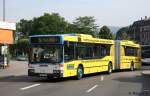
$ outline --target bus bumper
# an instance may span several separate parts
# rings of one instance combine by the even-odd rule
[[[62,71],[56,70],[58,71],[54,70],[53,73],[36,73],[35,74],[34,69],[28,69],[28,76],[41,77],[59,77],[57,78],[62,77],[63,77],[63,73],[60,72]]]

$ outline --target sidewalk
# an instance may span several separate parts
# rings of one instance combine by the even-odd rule
[[[14,61],[10,61],[10,66],[8,68],[4,69],[0,69],[0,78],[3,77],[16,76],[23,75],[27,75],[27,70],[28,66],[27,61],[16,61],[12,60]]]

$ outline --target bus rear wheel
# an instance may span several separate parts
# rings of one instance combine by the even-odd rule
[[[77,80],[80,80],[83,76],[83,69],[80,65],[77,70]]]
[[[111,62],[108,66],[108,74],[111,74],[112,72],[112,66]]]

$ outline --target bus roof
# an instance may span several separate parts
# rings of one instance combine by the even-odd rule
[[[114,41],[113,40],[105,39],[93,38],[92,35],[80,34],[76,34],[72,35],[64,35],[64,40],[67,41],[72,41],[81,42],[92,43],[96,43],[109,44],[114,44]]]
[[[121,40],[120,44],[122,45],[131,47],[135,47],[139,48],[141,46],[133,41],[127,40]]]
[[[97,38],[93,38],[92,35],[84,34],[50,34],[46,35],[36,35],[30,36],[30,38],[33,37],[44,37],[55,36],[59,36],[63,37],[64,41],[80,42],[93,43],[109,44],[114,44],[114,40],[104,39]],[[121,39],[120,44],[126,46],[135,47],[139,48],[141,46],[133,41],[126,40],[122,40]]]
[[[109,44],[114,44],[114,40],[105,39],[93,38],[92,35],[82,34],[55,34],[53,35],[34,35],[29,37],[29,38],[34,37],[44,37],[55,36],[59,36],[63,37],[64,41],[80,42],[93,43]]]

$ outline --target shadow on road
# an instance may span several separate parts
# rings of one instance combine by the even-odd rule
[[[123,83],[138,83],[142,85],[141,92],[136,91],[132,92],[129,93],[131,93],[130,96],[134,96],[132,95],[137,96],[150,96],[150,77],[146,76],[135,76],[131,77],[122,77],[114,79],[112,79],[120,82]]]
[[[118,80],[116,81],[122,82],[135,83],[143,83],[143,81],[149,82],[148,81],[148,79],[150,83],[150,78],[148,77],[140,76],[136,76],[134,77],[130,77],[126,78],[128,77],[124,77],[113,79],[114,80]]]
[[[22,75],[18,76],[12,75],[13,76],[8,76],[0,77],[0,82],[28,82],[28,83],[32,82],[33,84],[33,82],[42,83],[60,83],[58,82],[62,83],[60,82],[73,81],[78,81],[75,77],[63,78],[58,78],[48,79],[45,77],[30,77],[26,75]],[[107,76],[108,75],[107,72],[100,72],[102,73],[97,73],[85,75],[82,80],[91,79],[96,77],[99,76],[104,75],[102,76]],[[111,74],[115,74],[119,72],[119,73],[122,72],[129,72],[126,70],[122,70],[124,71],[116,71]],[[119,79],[122,80],[130,80],[128,77],[127,79],[125,78],[123,79]],[[137,80],[139,80],[138,78]]]
[[[48,79],[45,77],[31,77],[26,75],[14,76],[16,75],[12,75],[10,76],[6,76],[0,77],[0,82],[30,82],[34,83],[32,82],[43,83],[56,83],[70,81],[78,81],[75,77],[63,78],[56,78]],[[85,75],[82,80],[89,79],[97,76],[104,75],[109,75],[105,72],[101,72],[103,73],[97,73],[93,74]]]
[[[0,82],[17,82],[17,83],[21,82],[34,83],[54,83],[67,81],[72,79],[70,78],[58,78],[48,79],[44,77],[30,77],[26,75],[15,76],[11,75],[13,76],[0,77]]]

